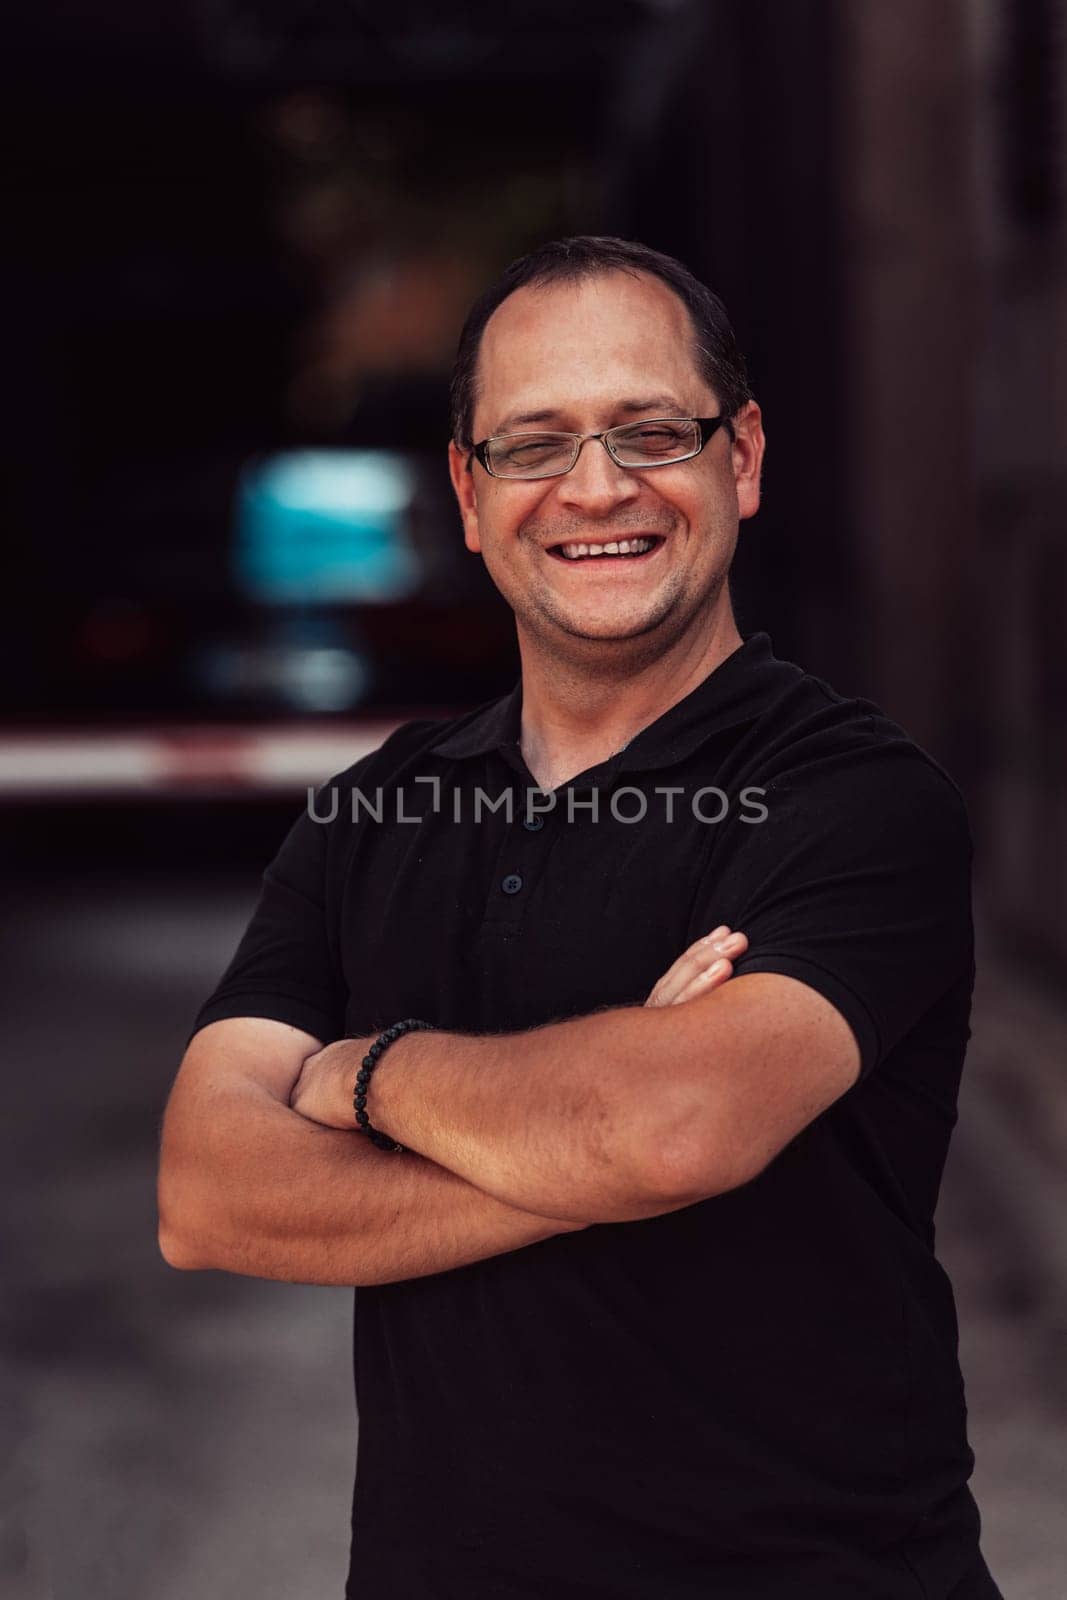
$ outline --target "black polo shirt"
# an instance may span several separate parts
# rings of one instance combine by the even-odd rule
[[[546,797],[519,751],[521,690],[454,722],[411,722],[321,790],[265,873],[261,900],[234,959],[196,1023],[249,1014],[289,1022],[327,1041],[415,1015],[452,1031],[507,1033],[609,1006],[638,1004],[686,945],[723,921],[748,933],[749,950],[735,972],[778,972],[808,983],[842,1012],[860,1044],[861,1080],[747,1186],[662,1217],[591,1227],[466,1267],[356,1292],[355,1369],[360,1429],[349,1596],[364,1600],[800,1600],[977,1600],[997,1593],[980,1559],[952,1290],[933,1253],[933,1212],[955,1111],[973,983],[969,833],[961,796],[942,770],[872,703],[844,698],[797,666],[774,658],[767,634],[755,634],[686,697],[612,757]]]

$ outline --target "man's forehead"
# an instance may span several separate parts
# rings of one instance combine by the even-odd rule
[[[523,286],[500,305],[486,324],[478,364],[478,400],[494,411],[505,408],[508,415],[536,414],[560,403],[595,395],[617,384],[626,390],[617,398],[639,401],[642,396],[667,396],[707,389],[697,365],[695,333],[687,307],[667,285],[650,274],[611,272],[577,280]],[[488,418],[495,427],[502,418]]]
[[[522,285],[502,302],[489,318],[482,339],[483,351],[491,347],[494,354],[504,351],[527,333],[537,333],[554,323],[596,324],[600,327],[616,324],[621,334],[653,323],[661,330],[667,323],[678,336],[693,335],[690,313],[678,295],[663,281],[648,273],[613,270],[577,278]]]

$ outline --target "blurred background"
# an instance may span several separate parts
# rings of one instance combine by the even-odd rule
[[[987,1557],[1009,1600],[1061,1600],[1067,1589],[1067,1233],[1067,996],[1067,693],[1064,447],[1067,442],[1067,12],[1062,0],[432,0],[165,0],[27,6],[0,64],[9,127],[3,296],[8,506],[0,685],[0,845],[8,906],[5,963],[4,1361],[1,1571],[14,1600],[186,1600],[189,1595],[321,1600],[343,1586],[353,1456],[349,1294],[170,1272],[155,1252],[153,1180],[158,1119],[194,1013],[224,966],[255,899],[259,874],[312,785],[374,746],[398,720],[455,713],[510,688],[517,670],[509,613],[462,542],[445,475],[447,376],[459,326],[472,297],[514,254],[560,233],[617,232],[681,256],[730,306],[770,438],[764,511],[744,527],[735,588],[741,632],[768,629],[777,652],[882,705],[951,771],[968,798],[977,845],[980,965],[973,1040],[939,1219],[940,1251],[957,1287]]]

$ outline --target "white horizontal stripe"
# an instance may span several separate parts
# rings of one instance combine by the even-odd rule
[[[0,796],[49,795],[56,797],[99,794],[178,793],[191,789],[231,790],[256,789],[295,791],[319,783],[379,747],[398,722],[364,722],[319,729],[204,726],[128,733],[0,734]]]

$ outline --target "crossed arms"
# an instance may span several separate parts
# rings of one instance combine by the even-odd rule
[[[790,1140],[857,1080],[860,1054],[851,1029],[831,1003],[798,980],[764,972],[732,977],[728,965],[711,976],[708,955],[689,951],[665,976],[645,1006],[619,1008],[512,1035],[411,1034],[391,1045],[375,1072],[367,1107],[372,1122],[408,1147],[410,1154],[384,1153],[352,1128],[352,1086],[366,1040],[327,1045],[286,1024],[249,1017],[217,1022],[195,1034],[182,1063],[164,1119],[159,1186],[161,1250],[176,1268],[215,1268],[288,1281],[355,1285],[383,1283],[444,1271],[597,1223],[653,1217],[729,1190],[756,1176]]]

